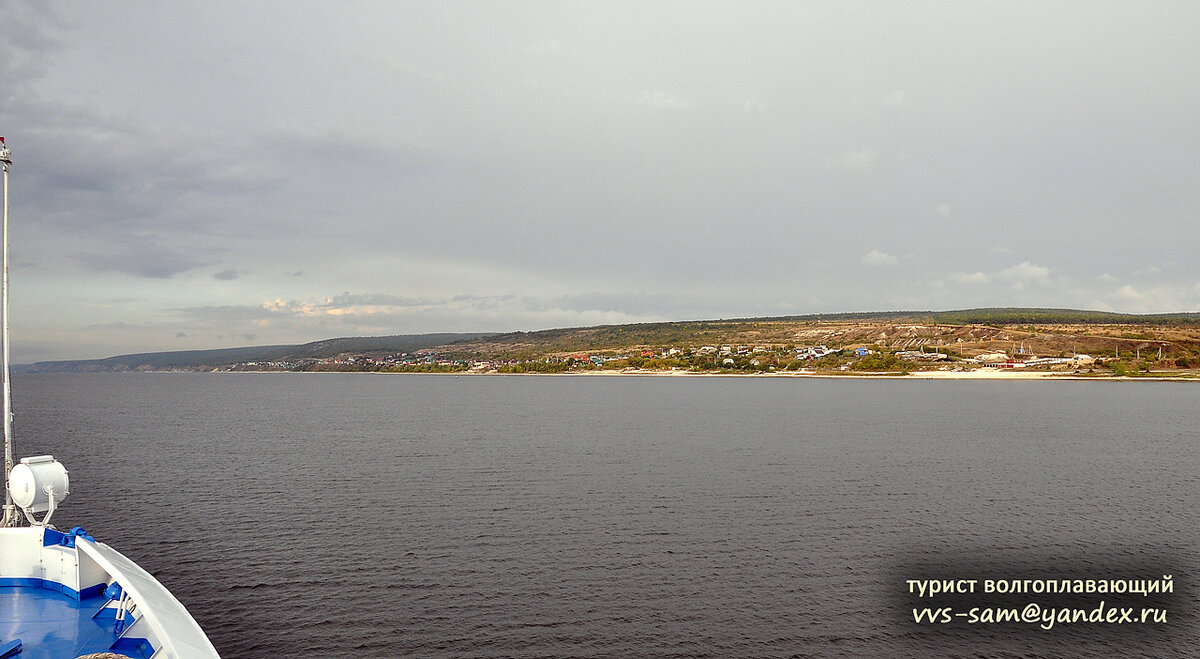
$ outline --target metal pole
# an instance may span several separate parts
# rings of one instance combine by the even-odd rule
[[[9,149],[0,141],[0,163],[3,167],[3,272],[0,284],[0,316],[2,320],[3,384],[3,421],[5,452],[5,505],[1,525],[7,527],[16,525],[17,517],[11,494],[8,489],[8,478],[13,466],[11,388],[10,375],[9,321],[8,242],[8,172],[12,163]]]

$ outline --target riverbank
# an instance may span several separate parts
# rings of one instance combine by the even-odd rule
[[[577,371],[551,375],[612,377],[626,376],[645,377],[727,377],[750,378],[826,378],[849,379],[878,378],[901,379],[972,380],[1054,380],[1129,381],[1183,381],[1200,382],[1200,375],[1193,372],[1187,372],[1176,375],[1163,373],[1136,377],[1044,371],[1030,371],[1014,369],[982,369],[951,371],[870,372],[788,371],[761,373],[674,371],[649,370],[645,369],[595,370]],[[472,375],[512,375],[493,371],[477,372],[462,373]],[[539,375],[533,373],[517,375]]]
[[[392,375],[396,374],[444,376],[535,376],[598,377],[666,377],[779,378],[858,379],[981,380],[1031,380],[1148,381],[1200,382],[1200,374],[1195,371],[1167,372],[1158,371],[1138,376],[1118,376],[1105,373],[1084,373],[985,368],[955,371],[807,371],[748,372],[728,371],[656,370],[630,368],[581,370],[556,373],[529,372],[523,373],[507,373],[494,370],[434,371],[338,370],[321,370],[301,371],[270,369],[243,369],[233,370],[218,369],[205,371],[168,369],[128,371],[133,374],[146,373],[321,373],[325,374],[358,373],[377,375]]]

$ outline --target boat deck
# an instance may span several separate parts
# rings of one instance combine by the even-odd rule
[[[20,653],[12,655],[15,659],[67,659],[93,653],[110,652],[143,659],[149,657],[152,651],[143,639],[119,639],[114,632],[114,618],[110,615],[95,616],[108,600],[100,594],[78,600],[57,591],[38,587],[18,586],[0,586],[0,657],[5,657],[4,651],[11,642],[21,639]]]

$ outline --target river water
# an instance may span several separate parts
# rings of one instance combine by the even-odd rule
[[[155,574],[187,606],[225,657],[768,657],[947,656],[1078,657],[1198,655],[1196,612],[1200,492],[1200,385],[1185,383],[950,381],[725,377],[457,376],[341,374],[92,374],[17,376],[14,387],[18,455],[53,454],[71,470],[71,495],[54,519],[61,526],[81,525]],[[997,596],[980,593],[924,598],[909,593],[907,580],[1003,578],[1156,579],[1172,574],[1171,595],[1058,597],[1024,594],[1000,602],[1009,605],[1150,607],[1167,611],[1165,624],[969,624],[961,615],[948,624],[915,623],[913,608],[952,606],[956,612],[998,603]]]

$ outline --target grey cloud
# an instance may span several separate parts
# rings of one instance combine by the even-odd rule
[[[113,322],[115,323],[93,324],[85,326],[85,329],[91,331],[126,330],[137,329],[141,329],[141,326],[136,324],[124,322]]]
[[[247,304],[243,305],[229,305],[186,307],[172,310],[183,318],[193,322],[218,322],[223,323],[250,322],[271,318],[274,314],[260,304]]]
[[[193,135],[162,132],[106,117],[94,111],[77,109],[57,111],[40,119],[44,129],[53,131],[47,137],[20,144],[20,164],[27,184],[36,190],[68,195],[63,201],[69,204],[94,199],[98,202],[93,211],[106,214],[110,222],[126,222],[151,215],[160,222],[180,215],[180,204],[196,204],[199,194],[264,192],[277,184],[277,179],[230,163],[242,159],[242,154],[228,146],[211,144]],[[103,201],[92,195],[104,195]]]
[[[428,150],[388,137],[361,135],[345,130],[326,130],[318,133],[300,132],[278,132],[264,135],[260,140],[260,152],[270,153],[277,161],[284,162],[290,161],[323,169],[342,166],[372,169],[391,176],[404,176],[427,175],[434,171],[437,165],[437,158]]]
[[[116,272],[123,273],[140,278],[166,279],[203,266],[205,262],[182,250],[156,245],[146,245],[140,247],[124,246],[91,253],[79,253],[75,255],[76,260],[97,271]]]
[[[5,110],[14,107],[28,91],[28,83],[44,77],[54,54],[63,48],[65,42],[59,33],[65,22],[55,8],[46,3],[21,0],[12,0],[5,3],[5,18],[0,23],[0,102],[0,116],[5,116]]]
[[[526,298],[523,303],[530,311],[543,311],[554,309],[582,312],[588,311],[609,312],[616,312],[634,317],[650,316],[664,318],[685,318],[704,307],[693,295],[679,295],[666,293],[654,295],[642,293],[612,293],[590,292],[573,295],[545,298]]]
[[[243,276],[246,272],[230,268],[214,273],[213,278],[220,281],[233,281],[238,279]]]

